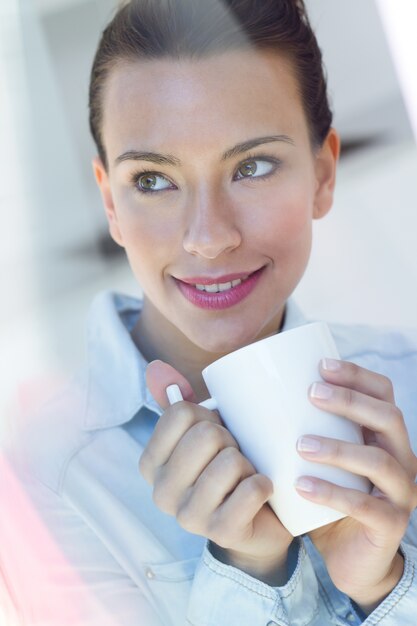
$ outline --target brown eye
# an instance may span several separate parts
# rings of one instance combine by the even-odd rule
[[[257,171],[257,166],[256,161],[248,161],[244,163],[238,168],[238,174],[242,177],[250,177],[255,175]]]
[[[281,166],[281,162],[277,159],[265,158],[253,158],[246,161],[244,161],[238,168],[235,175],[235,180],[241,180],[247,178],[262,178],[274,173]]]
[[[156,192],[161,191],[172,188],[172,183],[163,176],[158,174],[148,173],[144,173],[136,178],[136,186],[139,191],[146,192]]]

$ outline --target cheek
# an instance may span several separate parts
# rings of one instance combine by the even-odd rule
[[[313,209],[310,195],[291,186],[289,189],[282,189],[277,193],[264,198],[258,220],[254,220],[252,225],[254,236],[264,241],[266,255],[276,258],[285,258],[289,253],[293,255],[298,252],[304,257],[310,252],[312,231],[312,217]]]
[[[118,214],[118,222],[126,253],[133,271],[141,283],[145,283],[148,276],[159,274],[172,259],[174,251],[178,249],[180,231],[177,220],[169,219],[166,213],[152,207],[127,206],[125,202],[123,208]]]
[[[126,246],[138,246],[146,248],[158,248],[171,240],[178,230],[176,222],[173,219],[173,212],[166,204],[162,207],[155,201],[144,199],[129,190],[113,194],[117,208],[117,221]],[[154,246],[155,242],[158,242],[158,246]]]

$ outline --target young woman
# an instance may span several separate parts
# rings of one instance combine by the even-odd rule
[[[317,379],[308,391],[312,404],[363,425],[365,446],[307,435],[298,442],[298,453],[314,462],[330,464],[368,477],[375,487],[368,495],[305,476],[294,486],[304,497],[346,513],[348,517],[301,537],[293,538],[267,504],[273,485],[249,463],[217,414],[195,404],[208,396],[201,374],[203,368],[229,351],[306,322],[290,297],[306,268],[311,248],[312,221],[326,215],[332,203],[340,141],[332,125],[320,52],[301,0],[133,0],[121,7],[103,34],[93,66],[90,95],[91,129],[99,151],[93,165],[113,239],[125,250],[133,272],[144,292],[143,301],[108,292],[99,295],[92,306],[88,339],[89,366],[64,393],[19,430],[8,452],[7,481],[14,496],[6,514],[15,516],[0,561],[10,598],[23,624],[54,625],[245,626],[355,624],[414,625],[417,603],[416,459],[405,422],[417,448],[416,337],[361,328],[336,327],[332,329],[344,360],[320,363]],[[185,400],[170,407],[164,389],[178,383]]]

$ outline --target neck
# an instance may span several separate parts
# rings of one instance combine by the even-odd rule
[[[205,367],[222,356],[222,354],[207,352],[203,350],[190,341],[187,337],[165,318],[145,298],[142,311],[132,332],[132,339],[145,359],[149,362],[158,359],[168,363],[182,374],[190,383],[194,391],[197,401],[201,402],[210,396],[201,373]]]
[[[192,342],[175,326],[166,318],[149,302],[145,296],[142,310],[137,322],[131,334],[134,342],[145,359],[149,362],[158,359],[169,364],[181,373],[190,382],[198,403],[210,397],[202,375],[202,370],[226,353],[207,352]],[[281,329],[284,318],[283,313],[285,309],[281,309],[279,320],[274,319],[269,328],[265,328],[259,339],[276,334]]]

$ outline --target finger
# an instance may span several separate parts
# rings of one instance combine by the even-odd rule
[[[350,443],[334,439],[308,435],[300,438],[297,443],[297,450],[302,457],[311,461],[340,468],[360,476],[366,477],[398,507],[409,506],[412,498],[411,482],[406,472],[396,459],[387,452],[377,447],[360,445]]]
[[[256,473],[241,481],[230,495],[218,509],[216,513],[216,521],[225,529],[231,520],[233,523],[234,532],[241,532],[246,528],[251,528],[252,522],[265,503],[273,494],[273,485],[271,480],[263,474]]]
[[[313,384],[309,390],[310,399],[316,406],[325,410],[347,418],[360,425],[367,428],[371,433],[365,433],[368,443],[374,442],[384,448],[405,466],[409,466],[411,451],[409,438],[402,413],[395,405],[375,398],[354,390],[330,384],[317,382]],[[378,433],[376,437],[373,433]]]
[[[152,395],[156,401],[163,409],[169,406],[169,402],[166,393],[166,388],[172,384],[177,384],[180,388],[184,400],[192,402],[196,402],[196,397],[190,384],[184,376],[169,364],[159,360],[155,360],[148,365],[146,371],[146,383]]]
[[[168,513],[175,514],[178,503],[184,496],[184,492],[191,488],[208,466],[224,448],[238,450],[237,443],[230,433],[223,426],[205,421],[201,421],[193,426],[187,431],[173,451],[166,463],[158,467],[155,472],[155,488],[169,505],[169,510],[163,509]],[[222,476],[217,476],[218,480],[222,481]]]
[[[403,509],[396,509],[386,500],[355,490],[342,487],[326,481],[308,476],[302,476],[297,480],[296,485],[297,492],[303,497],[316,503],[327,506],[344,514],[354,519],[360,523],[378,532],[381,537],[381,530],[383,536],[395,542],[400,541],[406,529],[410,513]]]
[[[190,532],[207,536],[214,531],[213,527],[209,528],[210,518],[216,517],[215,512],[236,488],[239,483],[246,478],[256,473],[253,466],[239,451],[236,447],[226,447],[217,454],[207,465],[181,503],[177,513],[177,519],[181,526]]]
[[[365,394],[390,403],[395,403],[393,387],[391,380],[385,376],[357,365],[351,362],[332,359],[322,359],[319,365],[319,369],[320,373],[324,379],[331,383],[354,390],[360,393]]]
[[[185,402],[179,402],[169,407],[158,420],[156,424],[152,435],[146,447],[141,456],[139,463],[139,469],[147,482],[153,484],[155,480],[156,472],[158,468],[166,463],[181,439],[190,428],[196,423],[205,421],[221,425],[221,420],[217,413],[209,410],[196,404],[183,401]]]

